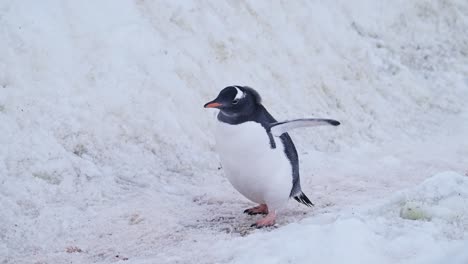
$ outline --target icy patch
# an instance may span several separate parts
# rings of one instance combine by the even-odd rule
[[[354,211],[344,212],[340,215],[323,214],[295,224],[291,224],[270,232],[260,232],[222,244],[217,250],[222,254],[227,254],[221,260],[232,263],[447,263],[448,258],[452,264],[468,263],[468,205],[468,178],[453,172],[444,172],[436,175],[414,188],[398,193],[383,203],[375,204],[370,208],[360,208]]]
[[[414,220],[430,220],[431,218],[430,214],[423,204],[415,202],[408,202],[401,208],[400,213],[400,217],[405,219]]]

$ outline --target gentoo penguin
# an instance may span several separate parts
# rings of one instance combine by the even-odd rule
[[[252,88],[245,86],[229,86],[221,90],[217,98],[205,104],[204,108],[216,108],[220,110],[217,116],[217,128],[215,132],[216,142],[216,149],[219,155],[226,176],[235,189],[247,198],[260,205],[245,210],[244,213],[253,214],[268,214],[251,226],[261,227],[270,226],[275,224],[277,210],[285,206],[289,198],[293,198],[309,207],[313,205],[307,196],[302,192],[300,183],[298,154],[291,138],[286,132],[294,128],[321,125],[329,125],[338,126],[340,122],[329,119],[301,119],[279,122],[270,114],[262,104],[260,95]]]

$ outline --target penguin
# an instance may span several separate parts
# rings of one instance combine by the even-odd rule
[[[277,212],[285,206],[288,200],[292,198],[305,205],[310,207],[314,205],[301,189],[299,167],[299,160],[297,151],[293,142],[287,131],[301,127],[324,125],[339,126],[340,122],[330,119],[305,118],[278,122],[267,110],[262,104],[262,99],[258,92],[249,86],[228,86],[221,90],[215,99],[205,104],[203,108],[213,108],[218,109],[216,130],[215,131],[216,147],[225,175],[234,188],[245,197],[258,205],[247,209],[243,212],[250,215],[261,214],[267,215],[252,225],[258,228],[275,225]]]

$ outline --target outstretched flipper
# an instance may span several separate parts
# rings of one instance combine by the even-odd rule
[[[329,119],[304,118],[306,119],[298,119],[280,122],[271,123],[269,127],[269,129],[272,135],[278,137],[287,132],[290,130],[297,128],[314,126],[329,125],[337,126],[340,125],[340,122],[330,119]]]

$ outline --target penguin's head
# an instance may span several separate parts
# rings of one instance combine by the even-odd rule
[[[204,105],[205,108],[215,108],[219,109],[222,113],[228,116],[248,115],[255,111],[256,107],[261,104],[261,98],[259,94],[252,88],[245,86],[229,86],[221,90],[218,96],[213,100],[209,102]]]

